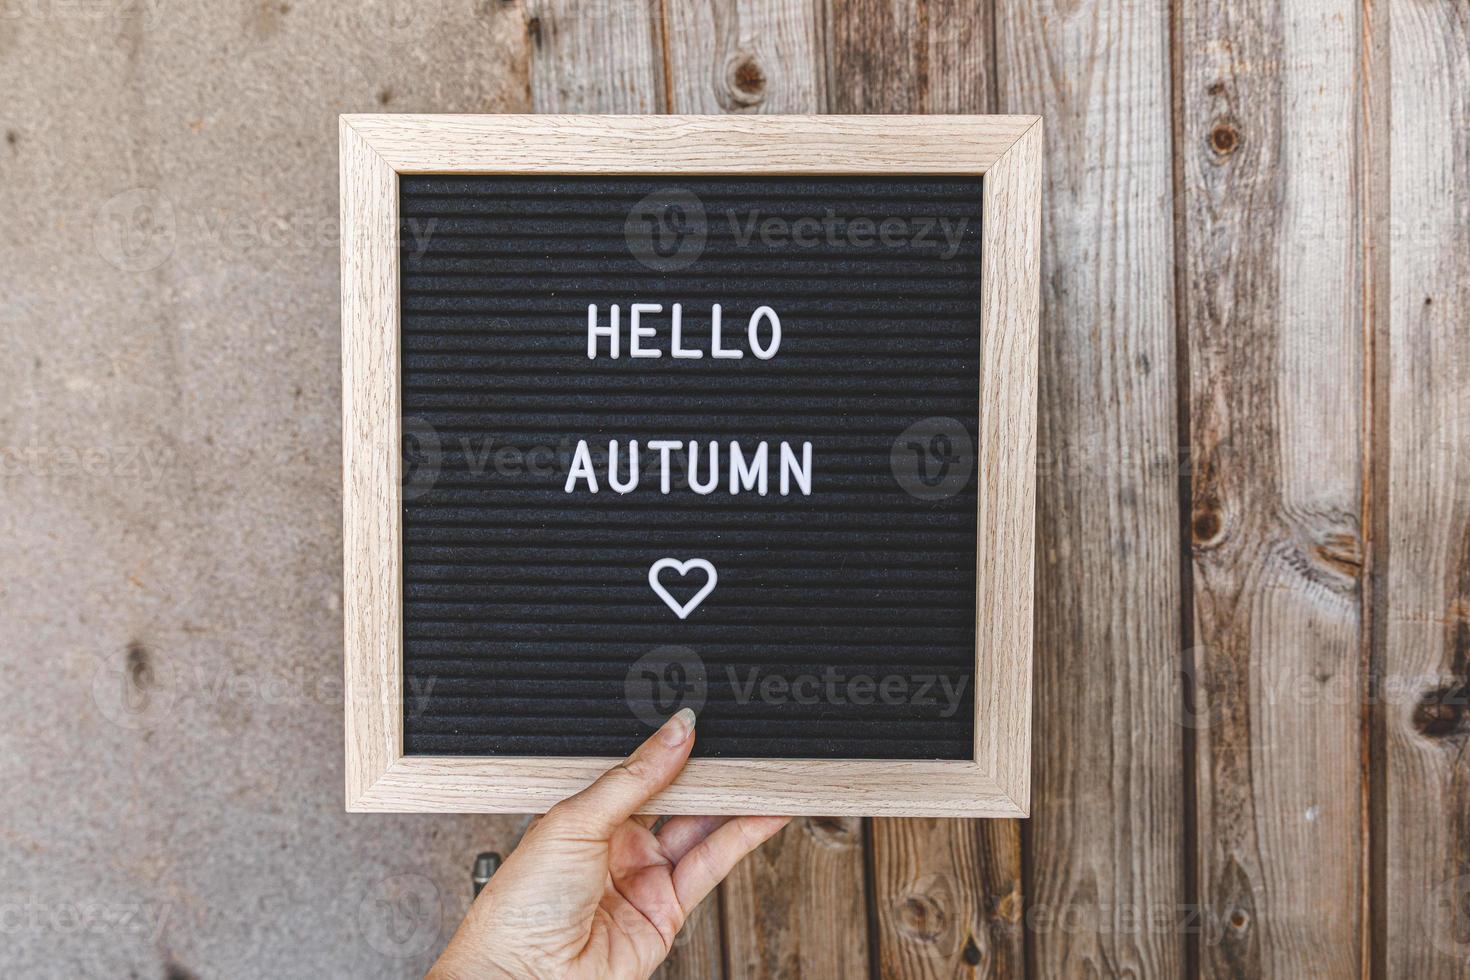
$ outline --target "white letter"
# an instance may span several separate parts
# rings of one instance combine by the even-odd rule
[[[671,491],[671,478],[670,451],[680,447],[680,442],[668,440],[653,440],[648,445],[650,449],[659,451],[660,455],[661,481],[661,493],[668,495]]]
[[[617,304],[611,305],[611,324],[606,327],[597,326],[597,304],[588,304],[588,343],[587,347],[589,359],[594,359],[597,355],[597,336],[606,336],[610,338],[610,356],[614,359],[619,358],[619,328],[620,310]]]
[[[722,309],[720,304],[713,304],[711,315],[712,358],[719,359],[739,359],[743,357],[743,352],[738,350],[726,350],[721,347],[721,321]]]
[[[617,459],[619,444],[617,440],[611,440],[609,444],[608,459],[608,479],[611,488],[620,494],[625,494],[636,488],[638,481],[639,459],[638,441],[634,440],[630,441],[630,475],[628,481],[620,483],[617,477]]]
[[[762,496],[767,495],[768,483],[768,444],[764,441],[760,442],[751,464],[747,468],[742,451],[737,441],[731,440],[729,444],[730,459],[729,480],[729,491],[733,496],[739,493],[742,485],[747,490],[758,487],[758,493]]]
[[[802,460],[799,470],[795,454],[785,440],[781,444],[781,459],[780,492],[783,496],[789,494],[789,480],[793,475],[804,496],[810,496],[812,484],[812,445],[809,441],[802,444]]]
[[[655,336],[655,329],[651,327],[645,328],[640,326],[640,313],[657,313],[662,311],[662,304],[633,303],[630,308],[630,356],[634,358],[661,358],[662,352],[655,348],[645,348],[640,345],[640,338]]]
[[[681,346],[682,312],[682,304],[676,302],[672,307],[672,348],[671,353],[673,358],[694,359],[699,359],[703,357],[703,352],[699,350],[686,349]]]
[[[596,494],[598,490],[589,449],[585,440],[579,440],[568,474],[564,490],[571,493],[576,480],[580,475],[586,479],[590,492]]]
[[[707,482],[701,485],[697,479],[698,443],[691,440],[688,444],[688,481],[691,489],[702,495],[706,495],[712,492],[719,482],[718,445],[716,441],[711,440],[709,444],[710,459],[708,470],[709,476]]]
[[[780,345],[782,337],[781,326],[778,316],[773,309],[767,306],[760,306],[751,316],[748,323],[748,338],[751,349],[758,359],[768,360],[774,357]],[[759,343],[757,334],[759,321],[763,318],[769,319],[771,324],[772,340],[769,348],[762,348]]]

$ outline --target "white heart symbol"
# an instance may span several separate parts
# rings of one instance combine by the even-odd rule
[[[718,577],[715,568],[709,561],[699,558],[682,561],[671,558],[664,558],[655,562],[650,568],[648,575],[649,584],[655,593],[683,620],[712,592],[717,583]],[[708,581],[688,603],[680,605],[659,581],[659,573],[667,568],[672,568],[682,576],[687,575],[691,569],[702,569],[708,575]]]

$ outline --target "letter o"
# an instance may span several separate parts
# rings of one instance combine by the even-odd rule
[[[752,313],[748,323],[748,339],[751,350],[758,359],[768,360],[774,357],[780,346],[782,334],[779,318],[773,309],[767,306],[761,306]],[[758,326],[762,318],[769,319],[771,326],[771,342],[769,347],[763,349],[758,340]]]

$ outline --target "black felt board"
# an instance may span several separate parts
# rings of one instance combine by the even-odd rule
[[[978,412],[981,180],[976,178],[401,176],[401,388],[405,446],[403,533],[405,745],[408,754],[624,755],[680,702],[700,708],[696,756],[952,759],[972,757],[975,636],[976,488],[973,454]],[[773,464],[768,495],[725,492],[730,439],[750,453],[757,443],[813,443],[812,495],[779,495]],[[722,485],[706,497],[679,486],[662,495],[649,439],[719,441]],[[649,566],[661,558],[706,558],[718,571],[718,586],[682,621],[648,585]],[[607,323],[611,303],[621,306],[621,358],[587,358],[587,304]],[[780,315],[783,342],[772,360],[754,359],[746,338],[747,318],[761,304]],[[641,447],[640,487],[622,496],[606,485],[607,440],[619,440],[625,479],[629,439]],[[628,357],[630,303],[663,303],[663,313],[646,317],[661,359]],[[578,439],[591,447],[600,492],[563,489]],[[725,346],[746,351],[742,360],[713,360],[709,347],[710,303],[722,304]],[[705,351],[701,360],[670,357],[671,303],[682,302],[684,346]],[[676,601],[686,601],[705,577],[661,576]]]

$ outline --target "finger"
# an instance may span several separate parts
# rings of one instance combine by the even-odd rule
[[[723,824],[697,845],[676,865],[673,876],[674,891],[687,917],[710,891],[723,880],[739,861],[783,828],[791,818],[776,816],[744,816],[734,818]]]
[[[557,821],[558,827],[573,827],[577,833],[606,839],[619,826],[639,811],[651,797],[668,786],[682,769],[692,748],[695,716],[691,709],[682,708],[623,762],[614,767],[585,789],[553,808],[547,819]]]
[[[674,816],[662,827],[656,836],[662,851],[671,863],[677,864],[691,849],[706,838],[715,830],[728,821],[730,817],[709,815],[697,816]]]

